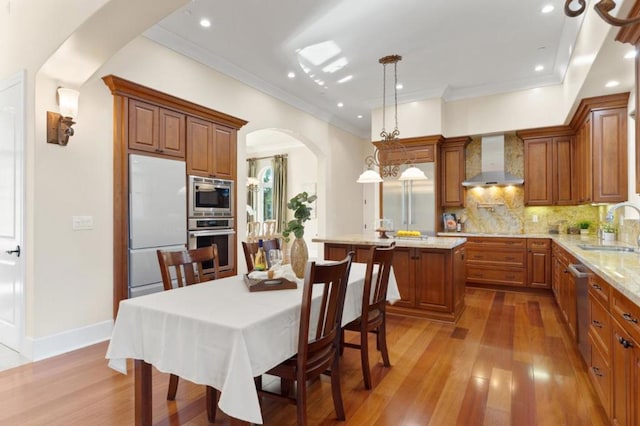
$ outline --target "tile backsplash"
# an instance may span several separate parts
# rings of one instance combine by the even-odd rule
[[[470,188],[466,191],[465,208],[453,208],[445,209],[445,213],[453,213],[463,221],[464,232],[495,233],[506,233],[511,234],[528,233],[533,234],[538,233],[547,234],[551,228],[566,233],[569,226],[576,226],[578,221],[589,220],[592,224],[590,228],[592,233],[597,232],[598,225],[606,214],[606,206],[595,206],[589,205],[571,206],[525,207],[524,202],[524,188],[520,186]],[[524,177],[524,146],[522,141],[514,135],[505,134],[505,167],[508,172],[520,177]],[[476,136],[469,144],[466,151],[466,173],[468,177],[479,174],[481,166],[481,138]],[[620,228],[619,239],[623,240],[635,232],[636,237],[639,227],[637,221],[627,220]]]

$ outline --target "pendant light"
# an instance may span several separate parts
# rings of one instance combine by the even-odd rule
[[[395,164],[381,164],[380,157],[380,152],[386,150],[399,150],[403,152],[403,157],[410,163],[409,155],[405,147],[400,143],[398,139],[400,132],[398,128],[397,99],[397,63],[403,58],[399,55],[389,55],[379,59],[379,63],[383,64],[383,94],[382,117],[381,143],[379,148],[375,146],[373,154],[366,157],[365,162],[367,170],[360,175],[357,181],[359,183],[379,183],[383,181],[383,177],[397,177],[400,167]],[[389,63],[394,65],[394,113],[395,123],[393,131],[387,133],[386,126],[386,67]],[[427,179],[423,171],[409,163],[409,167],[400,174],[399,180],[423,180]],[[376,168],[381,171],[379,173]]]

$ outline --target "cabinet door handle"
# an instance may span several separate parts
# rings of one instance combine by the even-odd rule
[[[592,284],[592,288],[599,291],[602,291],[602,287],[600,285],[596,284]]]
[[[599,377],[603,377],[603,374],[598,367],[594,366],[593,365],[592,370],[594,374],[595,375]]]
[[[603,324],[599,321],[594,319],[593,321],[592,319],[592,325],[597,328],[603,328]]]
[[[627,340],[622,337],[618,337],[618,341],[625,349],[630,348],[634,347],[633,346],[632,342],[631,342]]]
[[[632,323],[637,324],[638,324],[638,319],[634,318],[630,313],[623,313],[622,315],[625,320]]]

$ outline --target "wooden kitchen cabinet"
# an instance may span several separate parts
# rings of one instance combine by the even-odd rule
[[[639,340],[633,337],[618,321],[614,319],[612,327],[613,332],[612,347],[613,378],[612,395],[612,405],[611,420],[614,425],[640,425],[640,351]]]
[[[472,139],[469,137],[446,139],[442,144],[440,154],[440,199],[442,207],[464,207],[465,189],[462,184],[465,179],[465,148]]]
[[[570,125],[576,132],[576,169],[574,176],[576,191],[576,198],[579,203],[615,203],[627,200],[628,177],[627,150],[627,113],[628,93],[619,94],[583,99],[580,104],[576,113],[572,119]]]
[[[215,123],[193,117],[187,117],[187,169],[189,174],[208,177],[233,180],[236,176],[236,130],[228,127],[219,125]]]
[[[394,253],[393,270],[401,298],[392,305],[387,306],[387,312],[455,322],[459,318],[464,308],[465,268],[465,248],[463,244],[451,250],[396,246]],[[342,260],[351,249],[356,253],[355,262],[367,262],[369,245],[358,245],[324,242],[324,256],[326,260]]]
[[[627,107],[599,110],[592,112],[592,126],[593,192],[592,202],[614,203],[626,201],[628,196],[627,135]]]
[[[113,185],[114,189],[113,200],[114,219],[113,224],[113,318],[117,315],[120,301],[129,298],[129,219],[128,179],[129,175],[129,153],[142,152],[152,155],[161,155],[184,159],[188,156],[188,148],[186,122],[188,118],[215,123],[216,128],[224,129],[229,136],[229,153],[225,161],[228,176],[235,176],[236,150],[235,146],[237,129],[245,125],[247,121],[138,84],[110,74],[102,78],[113,94],[113,150],[114,162]],[[227,129],[234,129],[230,133]],[[235,266],[232,273],[236,273]]]
[[[545,238],[527,238],[527,286],[537,288],[551,288],[551,243],[549,239]]]
[[[574,203],[573,177],[574,163],[574,137],[567,135],[532,138],[532,132],[517,133],[521,137],[525,134],[524,145],[524,159],[525,163],[524,170],[524,201],[526,205],[569,205]]]
[[[527,258],[525,238],[479,237],[468,237],[466,245],[467,256],[466,269],[466,282],[473,284],[515,286],[521,287],[526,285],[527,281],[526,268]]]
[[[186,118],[185,114],[135,99],[129,99],[129,112],[128,131],[129,135],[128,144],[129,149],[137,151],[149,152],[184,159],[185,155],[186,137],[185,128]]]

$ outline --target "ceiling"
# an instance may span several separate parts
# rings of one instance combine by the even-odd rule
[[[582,18],[567,18],[563,12],[564,0],[399,0],[392,2],[385,0],[194,0],[147,31],[146,36],[166,46],[362,137],[370,137],[370,110],[382,105],[383,66],[377,61],[384,56],[397,53],[403,57],[398,66],[398,80],[403,86],[398,92],[399,103],[431,98],[442,98],[446,101],[555,84],[562,82]],[[387,103],[392,102],[392,66],[388,70]],[[601,60],[601,75],[620,61],[614,53],[615,64]],[[209,19],[212,25],[205,29],[198,24],[203,17]],[[556,8],[546,15],[540,11],[548,3]],[[351,80],[341,83],[337,81],[352,75]],[[326,65],[340,68],[330,73]],[[545,68],[540,71],[534,70],[539,64]],[[309,58],[308,52],[320,54]],[[296,73],[294,78],[287,77],[290,72]]]

